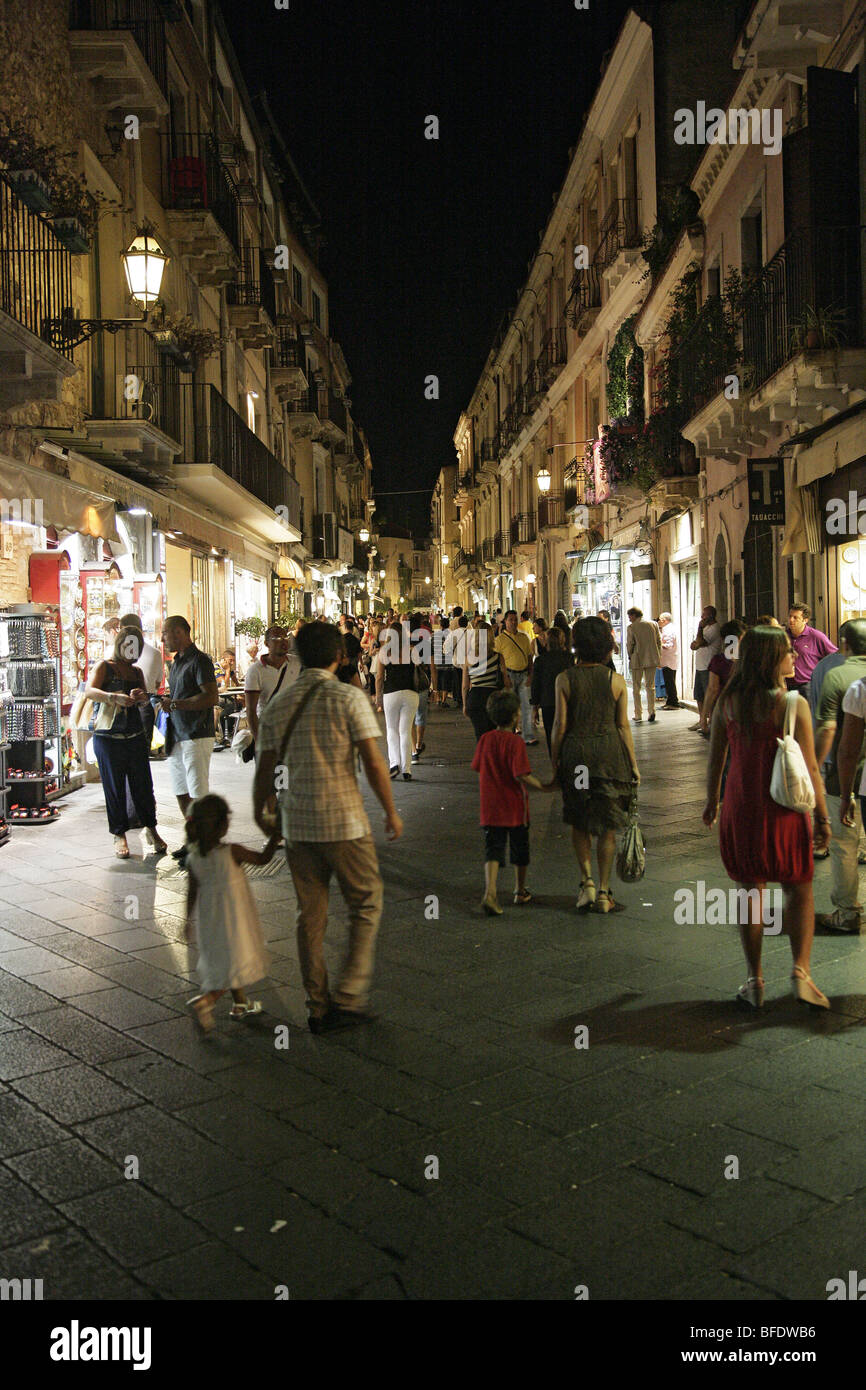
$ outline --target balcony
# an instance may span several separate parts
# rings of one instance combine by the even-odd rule
[[[455,497],[467,497],[475,485],[475,475],[471,468],[461,473],[457,473],[454,478],[453,491]]]
[[[481,443],[480,454],[480,467],[481,471],[491,474],[495,474],[498,470],[498,448],[495,440],[488,438],[484,438]]]
[[[308,382],[306,374],[306,352],[304,343],[293,328],[282,326],[276,329],[270,376],[271,383],[279,400],[285,402],[308,390]]]
[[[163,205],[166,209],[168,225],[186,267],[202,286],[221,286],[237,282],[241,264],[240,221],[239,203],[234,183],[221,161],[215,141],[207,133],[170,131],[163,139]]]
[[[783,72],[805,77],[807,66],[821,64],[824,48],[836,41],[843,27],[845,6],[838,0],[824,0],[820,5],[811,0],[787,0],[783,3],[758,9],[743,28],[733,59],[736,68],[750,68],[761,75]]]
[[[564,495],[550,493],[545,496],[540,497],[538,503],[538,527],[540,531],[556,528],[566,528],[566,521]]]
[[[494,542],[494,537],[491,536],[484,539],[481,544],[481,563],[486,566],[496,566],[496,560]]]
[[[535,545],[537,536],[537,524],[536,513],[530,513],[518,514],[511,518],[510,533],[512,551],[520,546]]]
[[[511,534],[508,530],[497,532],[493,539],[493,552],[495,561],[504,561],[511,557],[512,549]]]
[[[168,112],[166,64],[165,20],[155,0],[71,0],[69,7],[69,39],[72,69],[80,77],[90,79],[93,84],[98,106],[102,111],[135,112],[143,126],[153,126]]]
[[[10,407],[30,401],[61,399],[63,381],[76,372],[71,350],[57,351],[47,340],[46,320],[60,318],[65,307],[72,306],[72,261],[70,253],[60,244],[48,219],[31,211],[18,197],[0,173],[0,407]]]
[[[584,334],[595,320],[601,307],[601,271],[598,265],[592,264],[585,269],[576,271],[570,287],[570,296],[565,308],[565,316],[568,324],[580,334]]]
[[[229,323],[243,347],[247,349],[261,349],[273,341],[277,314],[276,305],[276,291],[272,273],[262,248],[244,247],[241,253],[241,267],[237,278],[226,285],[226,300]]]
[[[298,542],[302,540],[300,484],[243,421],[216,388],[210,385],[184,384],[179,387],[182,413],[180,462],[173,467],[171,477],[205,506],[212,506],[271,542]]]
[[[636,198],[613,199],[599,229],[599,242],[594,261],[595,266],[603,273],[612,293],[641,257],[643,236],[640,214],[640,200]]]
[[[305,438],[318,439],[321,432],[321,420],[319,414],[319,390],[314,386],[302,392],[300,396],[286,403],[286,420],[288,428],[295,438]]]
[[[454,552],[453,565],[453,571],[456,577],[457,573],[467,569],[471,561],[471,552],[467,553],[463,548],[459,548]]]
[[[322,441],[338,446],[346,446],[349,428],[348,417],[345,402],[338,398],[332,390],[320,390],[319,415]]]
[[[110,467],[128,472],[146,482],[168,479],[175,459],[183,452],[184,426],[184,400],[179,366],[158,352],[150,335],[141,329],[128,329],[122,334],[105,337],[100,355],[91,357],[91,411],[86,423],[86,442],[79,451]]]
[[[354,566],[355,561],[355,542],[351,532],[338,524],[336,513],[317,513],[312,517],[312,555],[318,567],[328,572]],[[366,569],[366,555],[358,568]]]
[[[545,389],[553,383],[567,359],[566,332],[564,328],[555,328],[550,330],[543,341],[541,351],[536,365],[540,380],[543,382]]]

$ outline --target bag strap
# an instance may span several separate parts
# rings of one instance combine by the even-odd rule
[[[304,694],[292,714],[285,731],[278,760],[280,764],[284,763],[290,739],[299,718],[312,696],[322,685],[323,681],[316,681]]]
[[[273,699],[278,693],[287,669],[288,667],[288,659],[282,666],[278,680],[270,699]]]
[[[788,691],[786,697],[786,707],[783,733],[785,737],[794,735],[796,720],[796,701],[799,697],[799,692],[795,691]]]

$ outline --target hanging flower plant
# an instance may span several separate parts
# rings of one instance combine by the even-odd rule
[[[159,350],[186,363],[190,359],[211,357],[218,352],[223,342],[219,333],[205,329],[189,315],[180,316],[170,311],[164,301],[156,300],[150,322],[151,330]]]
[[[235,632],[237,636],[245,636],[258,639],[264,636],[266,629],[266,625],[262,619],[258,617],[252,616],[236,621],[235,626]]]

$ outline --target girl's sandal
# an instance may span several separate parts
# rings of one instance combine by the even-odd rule
[[[244,1004],[234,1004],[230,1010],[229,1017],[236,1021],[242,1020],[251,1015],[261,1014],[262,1010],[262,1005],[260,1001],[249,1001]]]
[[[214,1004],[207,996],[199,995],[188,1001],[188,1006],[193,1010],[193,1019],[200,1034],[207,1035],[211,1033],[215,1026],[213,1015],[214,1011]]]

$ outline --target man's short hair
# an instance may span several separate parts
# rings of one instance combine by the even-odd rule
[[[453,610],[453,614],[454,618],[459,618],[463,613],[463,609],[461,605],[455,605]]]
[[[525,621],[529,620],[530,615],[528,609],[524,609],[521,613],[520,618],[521,616],[521,621]]]
[[[518,617],[516,609],[512,609],[506,610],[504,615],[504,619],[506,619],[510,616]]]
[[[520,709],[520,700],[513,690],[496,690],[490,695],[486,703],[486,710],[488,717],[497,729],[507,727],[514,719]]]
[[[192,632],[188,620],[182,615],[172,615],[167,618],[164,624],[163,630],[177,627],[189,634]]]
[[[717,616],[717,610],[715,606],[707,604],[703,610],[709,612],[712,616],[713,620],[715,620]]]
[[[319,669],[327,668],[339,661],[344,652],[343,636],[335,625],[319,620],[306,623],[296,637],[296,650],[304,668]]]
[[[119,620],[121,628],[134,627],[139,629],[139,631],[143,631],[141,618],[136,613],[130,613],[122,616]]]
[[[286,635],[286,630],[278,624],[273,624],[266,629],[264,636],[265,644],[268,645],[271,638],[275,636],[280,639]]]
[[[789,606],[789,615],[794,612],[798,612],[802,613],[805,622],[808,623],[812,616],[811,609],[804,603],[794,603]]]
[[[639,620],[643,618],[643,612],[638,608],[632,607],[627,610],[627,616],[636,618]]]
[[[866,655],[866,619],[857,618],[848,620],[844,623],[840,631],[840,635],[845,641],[852,653],[856,655]]]
[[[659,614],[659,622],[665,621],[672,621],[672,614],[668,612],[663,612]]]

